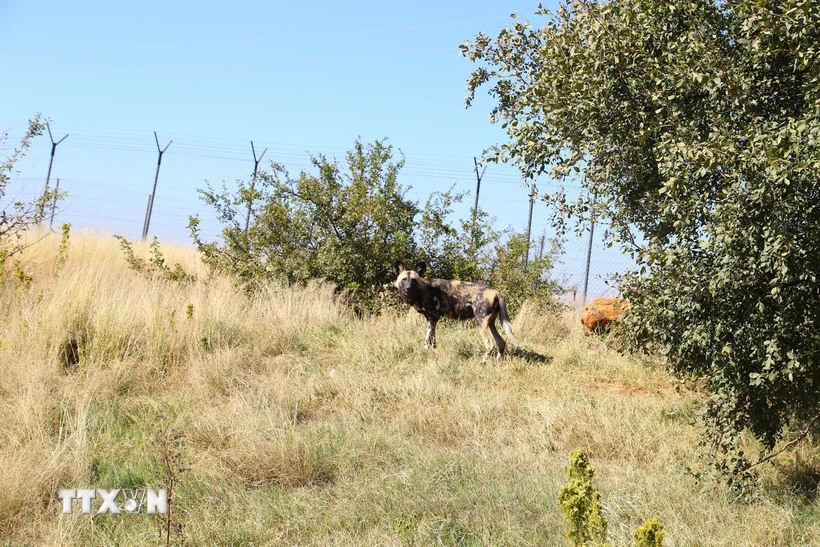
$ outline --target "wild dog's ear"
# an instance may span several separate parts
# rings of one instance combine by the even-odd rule
[[[425,262],[423,261],[419,261],[414,268],[414,272],[415,270],[419,275],[423,277],[427,267]]]
[[[406,270],[404,263],[398,260],[395,260],[393,264],[393,269],[394,273],[398,276],[401,272]]]

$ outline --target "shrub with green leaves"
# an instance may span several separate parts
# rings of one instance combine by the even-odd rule
[[[24,232],[38,225],[45,217],[46,207],[63,194],[48,188],[37,198],[29,201],[5,201],[7,192],[16,163],[25,156],[33,138],[42,134],[46,127],[47,122],[38,113],[33,119],[29,121],[28,128],[21,140],[19,146],[13,149],[10,155],[0,161],[0,244],[0,269],[6,264],[8,258],[20,252],[24,247],[22,239]],[[0,138],[0,149],[4,149],[9,133],[1,133]]]
[[[583,451],[576,451],[570,454],[570,464],[568,469],[569,481],[561,490],[559,496],[560,507],[570,524],[566,534],[576,547],[605,545],[607,528],[607,523],[602,514],[599,492],[592,482],[594,475],[595,468],[591,466],[588,458]]]
[[[69,245],[71,224],[69,223],[64,223],[61,227],[61,238],[58,247],[58,251],[55,260],[55,275],[59,273],[60,270],[67,260],[67,253]]]
[[[149,247],[149,258],[146,260],[136,255],[132,245],[129,241],[122,236],[118,235],[113,235],[119,242],[129,268],[139,273],[149,277],[157,277],[169,281],[184,283],[192,282],[196,280],[196,276],[188,273],[184,271],[180,264],[176,263],[172,269],[167,265],[164,256],[161,251],[158,238],[154,237]]]
[[[664,533],[663,525],[660,523],[659,518],[656,516],[646,521],[640,528],[633,531],[634,547],[662,547],[663,543]]]
[[[193,239],[205,261],[213,270],[229,274],[251,290],[260,282],[275,280],[288,284],[305,283],[310,279],[323,278],[352,293],[362,306],[375,300],[385,284],[391,281],[390,264],[399,257],[415,257],[419,253],[413,234],[419,209],[416,203],[406,198],[406,191],[396,179],[404,160],[394,161],[392,147],[380,141],[368,146],[357,141],[342,165],[320,154],[311,159],[315,172],[304,171],[294,180],[282,165],[272,164],[270,172],[262,172],[253,187],[240,182],[239,192],[217,192],[210,186],[200,192],[204,201],[215,209],[224,227],[221,236],[222,242],[205,242],[200,234],[198,217],[192,217],[190,225]],[[248,231],[243,227],[249,205],[253,211]],[[440,223],[427,228],[434,232],[442,230]]]
[[[593,484],[595,468],[591,466],[588,458],[582,450],[570,453],[570,461],[568,472],[570,480],[559,492],[559,501],[561,509],[571,525],[565,533],[575,547],[606,547],[607,520],[603,517],[599,491]],[[663,547],[664,529],[656,515],[633,532],[634,547]]]
[[[270,172],[262,172],[252,186],[241,182],[238,192],[216,191],[210,186],[201,192],[203,200],[214,209],[223,225],[221,241],[205,242],[200,231],[198,217],[191,217],[190,227],[195,244],[212,271],[226,273],[251,291],[258,283],[273,280],[288,284],[303,284],[312,279],[326,279],[350,294],[357,309],[372,312],[383,308],[394,278],[392,262],[425,260],[433,277],[488,283],[501,289],[513,309],[527,296],[543,301],[546,310],[557,286],[546,278],[552,263],[552,255],[536,260],[525,273],[521,273],[526,245],[518,235],[501,245],[504,234],[493,229],[484,211],[475,212],[475,219],[452,221],[454,207],[466,195],[452,190],[432,193],[423,205],[407,197],[407,189],[397,180],[404,159],[395,160],[392,147],[380,140],[366,145],[357,141],[347,155],[345,165],[321,155],[312,158],[314,172],[303,171],[294,180],[283,166],[273,163]],[[244,229],[249,205],[252,213],[248,229]]]
[[[704,439],[716,468],[736,479],[751,467],[739,444],[741,432],[748,429],[771,452],[790,429],[805,437],[820,418],[820,62],[820,5],[817,1],[687,0],[571,0],[552,13],[538,9],[543,25],[516,20],[493,39],[482,33],[461,47],[466,57],[479,64],[468,80],[468,105],[483,85],[497,101],[490,118],[506,129],[510,141],[490,150],[491,160],[515,162],[528,177],[548,172],[558,188],[544,195],[562,227],[570,217],[584,221],[596,216],[611,222],[610,236],[635,257],[638,268],[620,278],[623,295],[633,303],[627,320],[636,332],[644,332],[666,353],[670,370],[679,376],[702,379],[712,392],[704,416],[708,434]],[[581,189],[577,198],[562,189],[571,185]]]
[[[557,282],[550,277],[555,255],[559,248],[556,241],[551,252],[539,257],[527,259],[529,247],[524,234],[511,233],[505,243],[496,245],[489,260],[486,283],[501,292],[504,296],[509,312],[514,315],[528,299],[535,306],[538,312],[545,313],[555,313],[562,308],[557,298],[563,291]]]

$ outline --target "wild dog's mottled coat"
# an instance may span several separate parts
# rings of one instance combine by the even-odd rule
[[[436,347],[436,325],[441,317],[463,320],[473,319],[484,339],[486,348],[485,360],[495,349],[499,358],[503,355],[506,345],[496,329],[495,320],[499,317],[505,331],[510,337],[514,338],[510,321],[503,298],[499,292],[482,285],[457,280],[427,279],[423,277],[426,267],[425,262],[419,262],[412,270],[407,270],[401,260],[393,263],[394,271],[397,277],[395,285],[403,302],[411,306],[424,316],[428,322],[426,348]]]

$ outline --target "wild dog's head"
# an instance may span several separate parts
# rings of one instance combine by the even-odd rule
[[[422,261],[416,264],[414,268],[409,270],[405,268],[404,262],[396,261],[392,265],[397,278],[394,284],[398,290],[402,300],[407,304],[413,305],[419,300],[422,287],[424,281],[423,276],[426,270],[426,263]]]

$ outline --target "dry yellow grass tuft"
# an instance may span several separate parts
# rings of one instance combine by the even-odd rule
[[[482,363],[483,347],[475,329],[451,322],[440,327],[438,350],[423,350],[424,325],[416,312],[359,320],[334,298],[332,287],[319,283],[292,289],[271,286],[249,299],[224,279],[210,279],[192,250],[162,246],[167,261],[199,276],[197,282],[181,284],[145,277],[127,269],[116,242],[107,234],[73,234],[65,265],[56,268],[57,240],[52,236],[29,248],[20,265],[33,278],[30,287],[11,276],[0,287],[0,485],[0,545],[162,545],[153,515],[61,515],[57,488],[163,487],[168,478],[156,442],[165,434],[175,435],[187,471],[180,472],[173,508],[182,528],[177,542],[195,545],[552,545],[566,542],[556,495],[566,481],[567,456],[572,450],[585,449],[595,466],[612,545],[629,545],[632,530],[656,513],[666,527],[666,545],[820,545],[816,445],[805,445],[779,465],[767,468],[759,502],[738,504],[723,487],[698,485],[684,470],[694,462],[698,430],[693,421],[704,400],[699,394],[676,390],[658,365],[624,357],[580,333],[576,316],[544,317],[525,307],[515,319],[511,357],[496,363]]]

